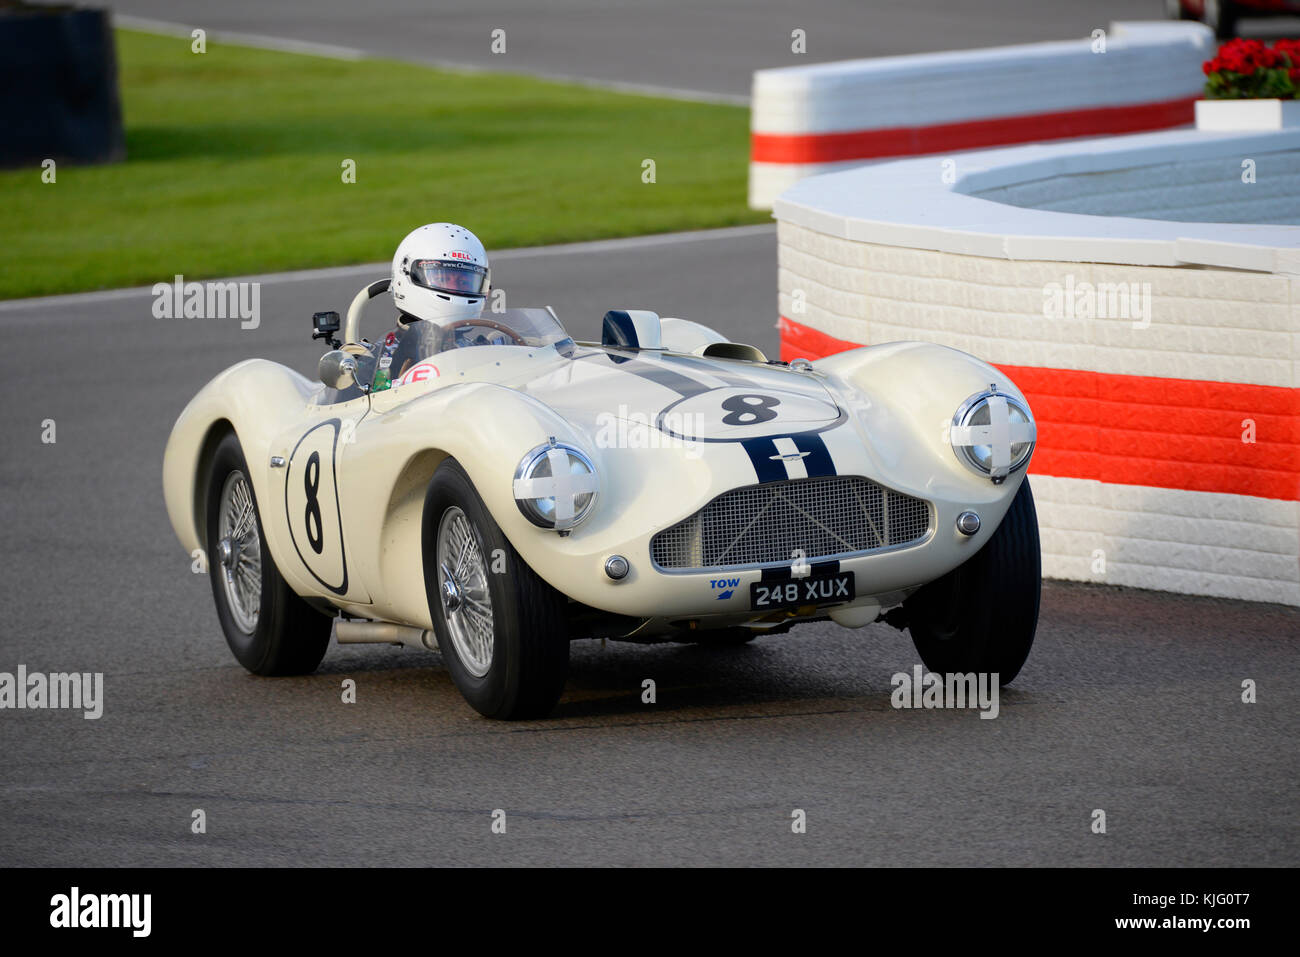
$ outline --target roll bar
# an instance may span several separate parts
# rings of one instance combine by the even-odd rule
[[[347,310],[343,338],[344,343],[356,343],[360,342],[359,328],[361,316],[367,303],[375,297],[389,290],[391,279],[386,278],[372,282],[360,290],[355,296]]]

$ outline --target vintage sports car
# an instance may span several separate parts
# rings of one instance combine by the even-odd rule
[[[910,631],[924,665],[939,673],[991,672],[1007,683],[1019,672],[1033,642],[1039,606],[1040,560],[1036,517],[1026,473],[1036,431],[1025,397],[999,370],[967,354],[929,343],[897,342],[855,349],[816,361],[777,362],[698,323],[628,309],[605,314],[601,342],[574,342],[549,309],[512,310],[424,330],[402,368],[388,368],[358,329],[365,304],[389,287],[383,279],[360,290],[341,325],[338,313],[317,313],[314,336],[334,346],[320,360],[317,383],[280,364],[254,358],[231,367],[203,387],[175,422],[164,456],[164,491],[170,519],[184,548],[206,554],[220,623],[236,659],[257,675],[310,673],[323,658],[332,630],[339,642],[399,643],[441,652],[452,679],[474,709],[497,719],[544,716],[564,690],[571,639],[735,643],[822,619],[855,629],[881,618]]]

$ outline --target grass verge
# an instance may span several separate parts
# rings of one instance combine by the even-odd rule
[[[56,183],[42,183],[40,168],[0,171],[0,299],[169,281],[176,272],[192,279],[385,260],[408,230],[428,221],[453,220],[473,229],[490,249],[769,221],[745,206],[749,120],[745,108],[675,101],[505,75],[452,73],[386,60],[343,61],[210,43],[206,54],[192,54],[189,40],[118,30],[118,55],[128,160],[97,168],[58,165]],[[356,183],[343,183],[343,161],[355,161]],[[644,160],[654,160],[655,183],[643,183]]]

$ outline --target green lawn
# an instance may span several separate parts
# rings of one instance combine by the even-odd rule
[[[189,279],[386,260],[405,233],[424,222],[447,220],[467,225],[490,249],[767,221],[745,206],[749,119],[745,108],[671,101],[502,75],[460,75],[384,60],[347,62],[210,43],[206,54],[190,53],[190,40],[119,31],[117,41],[128,156],[124,163],[95,167],[58,166],[56,184],[42,184],[39,168],[0,171],[0,299],[160,282],[180,272]],[[356,160],[356,184],[342,183],[343,160]],[[657,183],[642,183],[642,161],[655,160]]]

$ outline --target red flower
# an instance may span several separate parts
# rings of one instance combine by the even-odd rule
[[[1263,91],[1277,89],[1277,84],[1300,86],[1300,40],[1284,38],[1274,42],[1271,47],[1258,40],[1238,38],[1222,44],[1215,57],[1202,64],[1203,71],[1210,79],[1207,89],[1218,90],[1219,95],[1240,96],[1263,96]],[[1280,71],[1286,71],[1287,80],[1279,76]]]
[[[1300,66],[1300,40],[1292,39],[1280,39],[1274,43],[1273,49],[1280,56],[1286,58],[1289,66],[1294,67]]]

